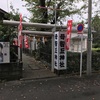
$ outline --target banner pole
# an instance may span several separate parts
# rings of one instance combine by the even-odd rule
[[[22,61],[22,50],[21,52],[22,44],[22,34],[21,36],[22,28],[22,14],[20,14],[20,22],[18,28],[18,32],[19,30],[18,35],[18,60],[21,61]]]
[[[82,60],[83,52],[82,54],[83,50],[83,46],[82,48],[83,44],[83,34],[81,32],[81,48],[80,61],[80,78],[82,75]]]

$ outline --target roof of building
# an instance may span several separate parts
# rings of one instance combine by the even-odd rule
[[[10,19],[6,16],[4,15],[9,15],[9,13],[4,10],[0,8],[0,15],[5,19]]]
[[[0,8],[0,13],[5,14],[9,14],[9,13]]]

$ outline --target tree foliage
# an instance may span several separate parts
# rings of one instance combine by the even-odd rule
[[[17,12],[13,7],[13,5],[11,5],[10,8],[11,8],[11,12],[10,13],[2,17],[1,21],[0,22],[0,40],[3,41],[10,41],[12,43],[13,38],[16,37],[17,37],[17,31],[18,27],[14,26],[5,25],[2,23],[4,19],[5,16],[7,16],[8,19],[12,20],[19,21],[20,17],[19,19],[19,13],[17,8]]]
[[[93,47],[100,47],[100,16],[99,15],[95,15],[95,16],[92,20],[92,25],[93,29],[97,32],[93,34],[93,43],[96,45]]]
[[[92,20],[92,27],[93,27],[95,31],[100,32],[100,16],[99,15],[95,15],[93,19]]]
[[[23,0],[27,2],[26,6],[27,6],[29,11],[31,12],[32,16],[30,19],[31,22],[37,22],[46,23],[50,23],[54,24],[55,22],[55,7],[56,9],[56,18],[57,22],[61,21],[62,20],[67,16],[70,16],[72,14],[80,13],[83,8],[85,9],[86,8],[86,4],[82,5],[79,9],[75,3],[79,3],[81,1],[88,1],[86,0],[56,0],[56,8],[55,5],[55,0]],[[47,8],[49,9],[46,9]]]

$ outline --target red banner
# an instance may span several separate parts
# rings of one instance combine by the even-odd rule
[[[13,41],[13,45],[19,46],[18,45],[18,39],[16,38],[15,37]]]
[[[18,35],[18,45],[21,49],[22,47],[22,34],[21,36],[22,28],[22,14],[20,14],[20,23],[18,27],[19,32]]]
[[[69,50],[70,45],[70,41],[72,28],[72,20],[68,20],[67,27],[67,32],[65,41],[66,45],[66,50]]]
[[[28,38],[25,34],[24,42],[25,46],[25,48],[29,48],[28,42]]]

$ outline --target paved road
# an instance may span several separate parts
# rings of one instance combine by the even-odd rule
[[[47,63],[39,62],[41,61],[36,61],[34,58],[24,54],[22,55],[23,59],[23,70],[24,68],[23,73],[23,80],[26,79],[30,79],[43,78],[47,78],[48,76],[48,78],[52,77],[56,77],[57,75],[52,72],[51,72],[50,68],[49,68]]]
[[[13,81],[2,83],[0,83],[0,100],[100,100],[100,75],[96,75],[89,78],[69,77],[59,77],[47,79],[32,80],[18,81]]]
[[[92,76],[87,78],[88,77],[79,78],[79,76],[70,77],[70,76],[63,75],[59,77],[53,73],[47,68],[43,65],[43,63],[37,61],[33,58],[25,55],[23,55],[24,66],[23,75],[23,79],[19,80],[6,82],[0,83],[0,100],[100,100],[100,76],[99,74],[95,75]]]

